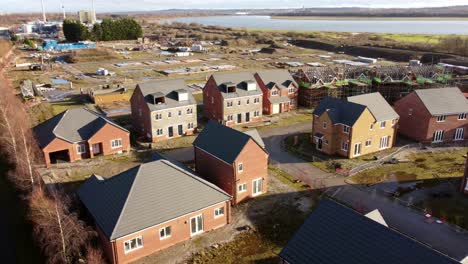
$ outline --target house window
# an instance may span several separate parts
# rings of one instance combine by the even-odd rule
[[[413,112],[413,110],[411,107],[408,111],[408,115],[411,116],[412,116]]]
[[[366,148],[367,147],[371,146],[371,142],[372,144],[371,139],[367,139],[365,143]]]
[[[384,149],[389,147],[389,136],[385,136],[381,138],[380,141],[380,149]]]
[[[227,103],[227,107],[232,107],[233,106],[233,102],[232,101],[228,101]]]
[[[188,129],[193,129],[194,127],[194,123],[188,123],[188,127],[187,125]]]
[[[124,242],[124,252],[127,253],[138,249],[143,247],[143,241],[142,236],[141,236],[134,238],[130,240]]]
[[[178,112],[178,116],[182,116],[182,111],[180,109]]]
[[[361,143],[356,143],[354,146],[354,156],[362,155],[361,154]]]
[[[289,94],[293,94],[295,91],[295,89],[293,88],[289,88],[288,92]]]
[[[290,101],[290,105],[293,106],[295,105],[295,99],[291,99]]]
[[[172,116],[172,112],[168,112],[168,118],[171,118]]]
[[[463,140],[464,138],[464,128],[457,128],[455,132],[454,139],[454,140],[458,141],[459,140]]]
[[[370,130],[373,130],[374,126],[374,124],[371,124],[370,126]]]
[[[247,99],[246,102],[247,105],[249,105],[250,101],[250,99]]]
[[[160,232],[160,240],[161,240],[171,237],[171,226],[166,226],[168,227],[161,228],[159,234]]]
[[[254,111],[254,117],[256,117],[260,116],[260,112],[258,111]]]
[[[77,153],[80,154],[86,153],[86,149],[84,144],[80,144],[78,145],[77,146]]]
[[[323,129],[326,129],[327,127],[327,122],[323,122]]]
[[[158,129],[157,128],[156,133],[158,136],[163,135],[163,129]]]
[[[444,131],[442,130],[438,130],[434,132],[433,137],[433,143],[438,143],[443,142],[444,136]]]
[[[227,117],[227,121],[232,121],[233,119],[233,115],[228,115]]]
[[[348,151],[348,143],[346,142],[342,142],[342,146],[341,146],[343,151]]]
[[[239,163],[238,166],[238,172],[243,172],[243,163]]]
[[[117,148],[122,147],[122,140],[120,139],[113,139],[115,140],[111,140],[111,147],[113,148]]]
[[[237,105],[240,106],[241,105],[241,101],[239,99]]]
[[[193,236],[203,232],[203,215],[197,215],[199,216],[192,217],[190,220],[190,222],[191,236]]]
[[[260,102],[260,98],[254,98],[254,103],[256,104]]]
[[[346,125],[343,125],[343,132],[349,134],[350,131],[350,127]]]
[[[241,184],[239,184],[238,187],[238,191],[239,193],[246,192],[247,190],[247,184],[245,183]]]
[[[254,196],[258,195],[262,193],[263,184],[263,180],[262,178],[258,178],[260,179],[253,180],[252,185],[253,186],[252,195]]]
[[[445,122],[446,118],[446,116],[444,115],[439,115],[441,116],[437,116],[437,122]]]
[[[214,217],[216,218],[220,217],[224,215],[224,207],[219,207],[221,208],[216,208],[214,211]]]
[[[386,121],[382,121],[381,123],[380,121],[380,128],[382,129],[386,127]]]
[[[458,120],[466,120],[467,116],[467,113],[462,113],[458,115]]]
[[[276,90],[272,90],[271,93],[272,96],[274,96],[278,95],[278,91]]]
[[[391,120],[392,127],[395,125],[396,121],[396,119],[392,119],[392,122]]]
[[[158,113],[159,114],[155,114],[155,120],[161,120],[162,118],[162,114]]]
[[[142,110],[140,109],[138,109],[139,116],[141,117],[142,115]]]
[[[189,108],[188,110],[187,108],[187,114],[192,114],[193,113],[193,109]]]

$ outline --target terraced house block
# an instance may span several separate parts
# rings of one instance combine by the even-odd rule
[[[182,79],[168,80],[154,81],[138,84],[131,98],[132,122],[134,128],[136,132],[148,140],[153,142],[157,142],[186,135],[191,135],[196,132],[197,126],[197,111],[196,102],[191,92]]]
[[[358,96],[348,97],[347,101],[329,97],[325,98],[313,112],[313,116],[312,141],[318,150],[330,155],[339,155],[349,158],[353,158],[391,148],[395,144],[396,132],[399,116],[379,93],[373,93]]]

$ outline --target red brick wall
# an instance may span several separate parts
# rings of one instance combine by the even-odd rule
[[[263,178],[263,184],[262,193],[266,193],[268,188],[267,189],[268,181],[268,154],[252,139],[250,139],[235,161],[235,179],[236,187],[235,185],[236,194],[233,199],[233,204],[237,204],[247,199],[252,198],[253,189],[253,185],[252,181],[259,178]],[[247,183],[247,188],[246,192],[239,193],[237,185],[243,183]],[[243,171],[238,173],[237,167],[239,163],[243,163]]]
[[[234,176],[234,172],[233,165],[225,163],[225,162],[220,160],[208,153],[201,149],[194,147],[195,155],[195,164],[197,173],[205,179],[214,184],[229,194],[233,196],[235,195]],[[232,200],[235,202],[235,199]]]
[[[433,139],[433,133],[437,130],[444,130],[444,142],[452,142],[456,128],[465,127],[465,140],[468,139],[468,120],[458,120],[458,115],[447,116],[445,122],[436,122],[436,118],[431,115],[417,95],[413,92],[399,100],[395,104],[395,109],[400,117],[398,129],[398,132],[403,135],[423,143],[431,143]],[[411,108],[412,109],[411,116],[409,113]]]
[[[114,244],[116,264],[128,263],[183,241],[191,239],[190,228],[190,218],[197,215],[203,214],[204,224],[204,232],[210,231],[228,224],[230,220],[230,207],[229,200],[218,204],[164,223],[118,239],[111,242],[103,240],[104,248],[109,248],[109,243]],[[139,236],[143,236],[143,247],[127,253],[124,252],[124,242]],[[161,240],[160,239],[159,230],[167,226],[171,226],[171,237]],[[225,210],[224,216],[214,218],[214,209],[218,208],[224,206]],[[194,236],[193,239],[203,234]]]
[[[138,85],[137,86],[130,100],[131,105],[131,109],[132,125],[135,132],[149,140],[151,140],[152,129],[151,124],[151,112]],[[139,115],[139,109],[141,109],[142,115]],[[147,136],[149,132],[149,137]]]
[[[76,146],[78,144],[73,144],[58,138],[55,138],[55,139],[42,149],[46,166],[50,168],[50,158],[49,153],[65,150],[68,150],[70,159],[71,162],[75,162],[74,161],[82,158],[78,153],[77,155]]]
[[[256,72],[254,76],[262,91],[263,95],[263,113],[267,115],[271,115],[273,113],[273,109],[272,105],[269,100],[271,96],[270,90],[268,89],[263,81],[257,73]],[[299,94],[298,88],[293,84],[290,85],[295,87],[295,93],[291,94],[288,93],[288,89],[284,89],[280,90],[280,92],[279,96],[286,96],[290,98],[291,99],[295,99],[295,105],[291,107],[290,103],[286,108],[282,108],[281,107],[280,112],[287,112],[291,110],[297,109],[298,101],[298,92]],[[281,104],[284,105],[286,104]]]
[[[91,146],[96,143],[101,143],[102,151],[102,155],[108,155],[115,154],[121,152],[126,152],[130,151],[130,133],[110,124],[107,124],[97,132],[93,137],[88,140],[88,145]],[[112,148],[111,143],[112,139],[122,139],[122,147]]]
[[[214,120],[219,121],[223,120],[223,105],[224,101],[221,94],[218,89],[218,87],[212,75],[207,82],[203,90],[204,115],[206,118]],[[213,97],[213,102],[212,100]]]

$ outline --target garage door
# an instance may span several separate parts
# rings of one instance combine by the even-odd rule
[[[273,114],[278,114],[279,112],[279,108],[280,110],[279,104],[274,104],[273,107],[273,112],[272,110]]]

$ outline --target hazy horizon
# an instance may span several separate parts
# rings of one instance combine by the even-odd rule
[[[303,0],[199,0],[186,1],[182,3],[174,4],[173,0],[101,0],[95,0],[95,4],[96,12],[130,12],[153,11],[173,9],[268,9],[299,8],[303,7],[310,8],[337,8],[350,7],[373,8],[413,8],[436,7],[448,7],[453,6],[468,5],[468,0],[453,0],[447,3],[449,1],[433,0],[413,0],[409,4],[407,0],[394,0],[390,3],[386,0],[317,0],[313,3]],[[2,4],[0,7],[0,13],[12,13],[41,12],[41,0],[21,0],[21,5],[18,5],[18,0],[2,0]],[[44,0],[46,12],[62,12],[61,7],[63,4],[66,12],[75,12],[79,10],[87,9],[91,9],[91,0],[87,0],[78,2],[69,0]]]

